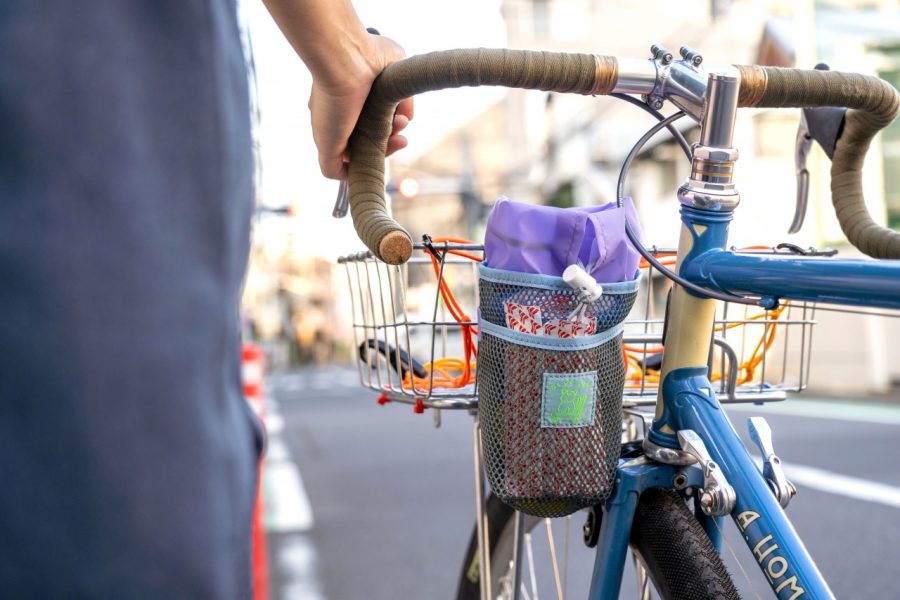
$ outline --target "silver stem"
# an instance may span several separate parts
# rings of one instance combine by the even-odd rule
[[[653,91],[657,84],[657,67],[654,59],[618,59],[618,78],[613,91],[618,93],[641,94],[648,94]]]
[[[701,124],[701,144],[713,148],[731,148],[740,84],[740,76],[736,73],[710,73],[708,78],[706,107]]]

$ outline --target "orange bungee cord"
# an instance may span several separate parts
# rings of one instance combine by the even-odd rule
[[[765,354],[774,343],[779,319],[789,302],[786,302],[777,308],[747,317],[741,321],[715,327],[716,333],[748,325],[747,321],[767,320],[762,334],[749,358],[738,364],[737,384],[752,382],[756,374],[756,370],[762,361]],[[660,371],[644,369],[643,364],[647,356],[661,353],[665,350],[660,346],[649,348],[624,344],[623,354],[626,365],[626,389],[640,389],[645,386],[658,386],[660,382]],[[676,255],[672,253],[658,255],[661,264],[668,267],[676,263]],[[651,266],[643,257],[640,262],[640,269],[649,269]],[[765,246],[749,246],[741,250],[769,249]],[[717,373],[712,373],[711,381],[720,381],[722,377]]]
[[[459,389],[476,381],[477,339],[478,331],[472,320],[460,306],[446,280],[441,274],[441,258],[433,247],[426,252],[431,260],[435,276],[438,280],[441,299],[455,321],[461,325],[464,358],[446,357],[424,365],[425,377],[418,377],[410,369],[403,381],[404,389],[425,393],[435,389]],[[738,385],[752,381],[765,353],[774,344],[779,318],[789,303],[785,303],[778,308],[747,317],[743,321],[716,326],[715,331],[720,332],[746,326],[748,321],[767,320],[762,334],[749,358],[738,365]],[[646,348],[625,344],[623,348],[623,357],[626,364],[626,389],[639,389],[644,385],[659,385],[659,371],[643,369],[642,362],[647,356],[664,352],[662,347]],[[444,253],[462,257],[477,262],[482,262],[482,258],[468,251],[447,248]],[[450,237],[432,238],[432,244],[448,243],[463,244],[475,244],[468,240]],[[677,259],[674,253],[658,254],[661,265],[673,266]],[[642,258],[639,267],[644,270],[652,266]],[[711,381],[721,381],[721,375],[713,372]],[[754,246],[744,249],[757,249],[765,247]]]
[[[410,370],[403,382],[404,389],[412,389],[426,393],[433,389],[454,389],[464,387],[475,381],[478,329],[472,324],[472,320],[459,305],[444,277],[441,276],[441,263],[433,246],[425,252],[430,257],[434,271],[439,283],[440,294],[444,304],[460,327],[462,335],[464,358],[446,357],[424,365],[426,373],[425,377],[418,377]],[[462,250],[447,249],[445,252],[477,262],[482,262],[482,258]],[[432,244],[444,243],[475,244],[470,241],[457,238],[446,237],[431,239]]]

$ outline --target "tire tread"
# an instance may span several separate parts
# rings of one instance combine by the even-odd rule
[[[632,546],[643,561],[654,584],[662,596],[668,600],[729,600],[741,598],[727,569],[703,528],[677,492],[653,487],[642,494],[634,519],[631,540]]]

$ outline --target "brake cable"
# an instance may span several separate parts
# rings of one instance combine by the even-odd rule
[[[708,289],[688,281],[664,266],[650,252],[646,250],[626,217],[625,222],[625,232],[631,243],[641,256],[666,278],[700,296],[723,301],[758,306],[768,309],[760,300],[753,299]],[[675,129],[670,125],[687,114],[680,110],[667,118],[647,105],[646,110],[654,115],[659,121],[644,134],[632,148],[622,165],[617,183],[616,200],[618,208],[624,207],[624,185],[628,170],[633,160],[648,141],[664,128]],[[680,138],[679,145],[684,139],[679,133]],[[621,95],[614,95],[621,100]],[[629,96],[624,97],[634,99]]]

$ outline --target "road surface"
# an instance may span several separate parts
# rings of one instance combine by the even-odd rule
[[[338,366],[274,375],[269,381],[271,444],[267,461],[266,492],[270,503],[268,517],[273,599],[306,600],[406,600],[454,598],[463,555],[473,524],[474,506],[471,417],[457,412],[443,412],[441,428],[435,429],[431,414],[417,415],[407,405],[377,405],[374,394],[359,389],[355,372]],[[729,410],[738,431],[744,430],[747,416],[763,414],[772,426],[776,448],[799,492],[787,512],[838,598],[898,598],[896,579],[900,552],[900,406],[836,402],[805,398],[767,407],[736,407]],[[569,598],[582,598],[593,554],[580,543],[581,514],[570,520]],[[731,542],[724,553],[745,598],[772,597],[758,571],[742,572],[730,555],[732,550],[750,570],[750,552],[734,535],[734,525],[728,522]],[[547,549],[535,534],[534,551],[538,561]],[[562,543],[564,520],[556,523],[557,545]],[[635,586],[626,575],[622,597]],[[555,595],[552,587],[541,598]]]

